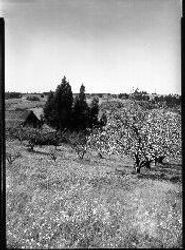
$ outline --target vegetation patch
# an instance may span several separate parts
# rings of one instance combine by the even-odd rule
[[[12,122],[18,113],[21,115],[25,108],[33,106],[32,102],[25,100],[19,103],[15,99],[6,100],[12,112],[7,112],[6,141],[6,196],[7,248],[33,248],[37,249],[60,248],[116,248],[182,248],[182,178],[181,125],[180,109],[176,105],[169,107],[164,103],[147,109],[147,98],[140,100],[141,94],[146,96],[146,93],[136,93],[139,99],[135,100],[123,94],[118,101],[115,97],[102,98],[100,105],[96,98],[86,102],[84,85],[82,85],[79,94],[71,95],[70,87],[65,77],[61,85],[57,88],[56,93],[50,93],[46,104],[40,100],[40,107],[45,105],[45,124],[40,128],[24,127]],[[69,114],[79,114],[77,127],[67,127],[69,121],[66,114],[60,104],[68,103],[69,99],[59,100],[58,105],[61,109],[61,117],[57,115],[57,105],[52,107],[51,104],[61,92],[63,88],[71,97],[71,108]],[[82,126],[82,119],[89,122]]]

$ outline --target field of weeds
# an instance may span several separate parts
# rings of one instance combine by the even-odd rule
[[[6,162],[6,217],[7,248],[32,248],[36,249],[59,248],[121,247],[126,248],[173,248],[182,247],[182,200],[181,163],[171,162],[154,167],[150,170],[143,168],[140,174],[135,173],[132,160],[128,158],[120,158],[116,156],[107,157],[103,159],[98,158],[96,152],[90,151],[86,154],[83,160],[79,160],[75,151],[66,145],[58,146],[55,161],[49,156],[53,146],[35,147],[34,151],[30,152],[17,140],[6,142],[6,152],[12,154],[21,153],[13,162]]]
[[[16,99],[9,99],[5,100],[5,109],[8,110],[22,110],[29,109],[37,107],[43,107],[46,101],[45,99],[41,99],[40,101],[30,101],[26,100],[23,98],[20,98]]]

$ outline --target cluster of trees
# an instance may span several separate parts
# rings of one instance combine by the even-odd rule
[[[102,116],[101,125],[97,118],[99,108],[97,98],[93,99],[92,104],[88,106],[85,99],[85,86],[81,86],[79,95],[73,100],[70,86],[65,77],[62,84],[58,86],[55,93],[51,93],[45,108],[48,115],[49,121],[56,130],[52,132],[48,132],[43,129],[25,128],[13,129],[12,127],[8,132],[8,137],[18,139],[21,141],[28,140],[28,148],[33,151],[35,145],[52,145],[57,146],[64,142],[69,144],[77,153],[81,160],[88,150],[93,148],[98,151],[99,156],[103,157],[110,154],[129,155],[134,159],[136,171],[139,173],[142,167],[150,168],[152,162],[156,163],[163,163],[164,158],[178,158],[181,154],[181,115],[175,112],[170,112],[166,109],[156,109],[152,110],[144,109],[136,102],[130,103],[128,107],[123,105],[118,107],[116,103],[109,109],[108,121],[105,115]],[[65,93],[70,93],[70,98],[64,98],[62,94],[61,88],[66,90]],[[88,130],[84,130],[84,128],[91,128]],[[58,96],[59,92],[62,96]],[[59,118],[57,114],[61,115]],[[83,131],[90,131],[89,133]]]
[[[128,99],[129,98],[129,94],[125,93],[120,93],[119,95],[118,93],[118,98],[121,99]]]
[[[165,105],[169,107],[173,107],[177,105],[181,105],[181,96],[177,95],[174,95],[170,94],[165,96],[164,95],[158,96],[157,95],[154,99],[155,102],[160,103],[165,103]]]
[[[99,99],[95,96],[89,106],[87,103],[84,84],[81,85],[79,94],[74,99],[70,84],[64,76],[60,85],[58,85],[55,92],[50,92],[44,108],[44,118],[46,123],[56,130],[53,132],[48,132],[43,129],[24,128],[14,129],[12,128],[8,131],[9,137],[18,139],[21,141],[28,140],[28,148],[33,151],[34,145],[52,145],[56,146],[64,142],[68,143],[77,152],[78,156],[82,159],[89,148],[98,150],[98,154],[102,157],[108,154],[130,155],[133,159],[135,163],[136,171],[139,173],[142,167],[150,168],[152,162],[157,163],[162,163],[165,158],[172,157],[177,158],[181,153],[181,116],[179,113],[167,112],[167,109],[147,109],[143,107],[137,102],[131,102],[128,107],[118,102],[106,103],[109,116],[103,114],[100,120],[98,119],[99,109]],[[159,101],[175,104],[180,100],[179,96],[169,95]],[[136,90],[134,94],[140,98],[148,93]]]
[[[105,114],[100,121],[98,120],[99,106],[99,98],[94,97],[89,107],[86,101],[85,88],[83,83],[80,88],[80,93],[74,99],[71,87],[65,76],[64,76],[60,85],[58,85],[55,92],[50,92],[48,99],[44,108],[44,112],[45,122],[50,126],[58,130],[62,131],[66,129],[72,131],[81,131],[90,128],[90,129],[95,126],[99,126],[105,123]]]
[[[5,92],[5,99],[19,98],[23,97],[21,96],[23,95],[19,92]]]
[[[148,101],[149,100],[149,96],[147,92],[145,91],[139,91],[139,90],[137,87],[136,89],[131,95],[131,99],[142,101]]]

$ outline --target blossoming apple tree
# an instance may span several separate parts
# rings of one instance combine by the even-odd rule
[[[152,162],[158,162],[162,163],[163,159],[170,157],[176,158],[181,155],[181,116],[177,113],[171,113],[164,109],[143,110],[136,102],[120,109],[115,109],[113,108],[109,114],[108,121],[106,126],[93,132],[89,139],[90,144],[97,148],[100,151],[106,153],[111,153],[115,152],[119,154],[123,154],[130,155],[134,159],[136,171],[139,173],[141,168],[144,167],[150,168]]]

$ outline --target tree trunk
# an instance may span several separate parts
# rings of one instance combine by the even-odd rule
[[[139,173],[140,173],[140,167],[136,166],[136,172]]]

